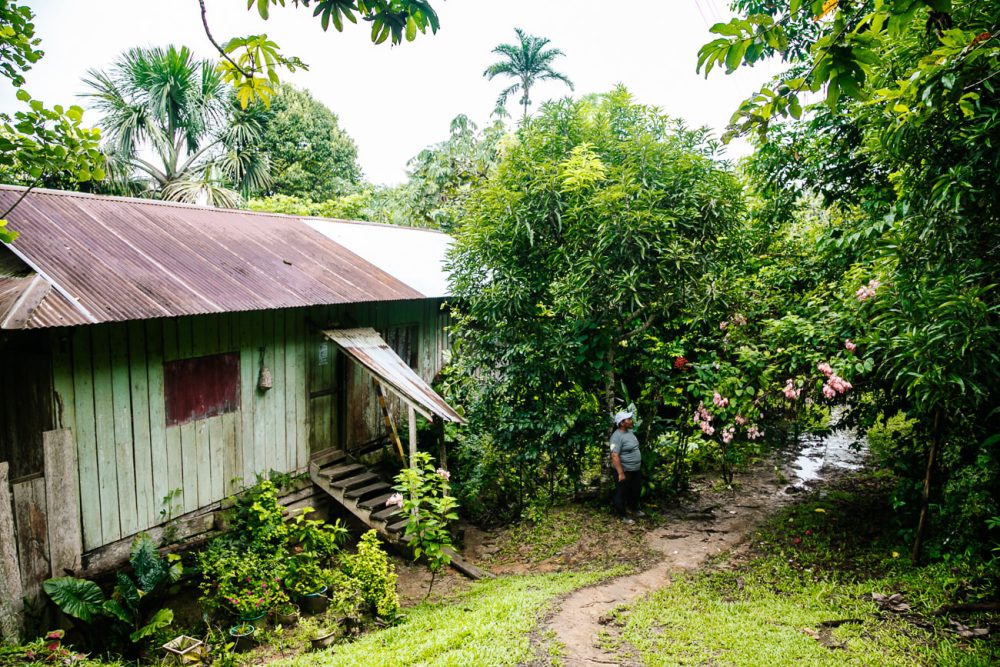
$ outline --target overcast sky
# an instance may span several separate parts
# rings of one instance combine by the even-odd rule
[[[481,125],[487,122],[505,80],[486,81],[481,73],[498,58],[490,52],[496,44],[515,41],[514,28],[551,39],[551,45],[566,53],[553,64],[576,84],[576,95],[607,91],[622,82],[640,102],[656,105],[689,123],[722,129],[739,103],[772,73],[760,68],[726,76],[717,70],[707,79],[695,73],[697,49],[710,38],[709,25],[729,18],[726,0],[631,0],[627,2],[580,0],[432,0],[441,20],[441,31],[395,47],[370,44],[367,26],[347,26],[344,33],[324,32],[309,10],[275,7],[267,23],[246,9],[246,0],[206,0],[211,29],[220,42],[233,36],[265,32],[289,55],[299,56],[311,69],[286,78],[311,92],[338,115],[342,127],[356,140],[365,177],[379,184],[404,181],[406,162],[424,147],[447,138],[450,119],[462,112]],[[47,56],[27,74],[27,91],[48,104],[88,104],[76,95],[84,90],[80,81],[88,68],[107,68],[121,51],[136,46],[188,45],[201,57],[215,57],[202,28],[198,0],[27,0],[36,13],[36,27]],[[544,83],[531,90],[534,104],[570,93],[562,84]],[[11,112],[19,107],[7,86],[0,93],[0,110]],[[728,156],[741,157],[748,149],[733,142]],[[517,95],[507,105],[517,119]],[[84,120],[95,124],[97,116],[90,111]]]

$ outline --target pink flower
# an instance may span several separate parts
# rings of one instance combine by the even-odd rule
[[[436,473],[437,475],[447,481],[451,480],[450,479],[450,472],[442,468],[437,468]]]
[[[728,444],[733,440],[735,433],[735,426],[729,426],[724,429],[722,433],[722,439],[724,443]]]
[[[845,347],[848,351],[852,351],[853,352],[856,348],[857,347],[855,343],[853,343],[850,339],[846,339],[845,342]]]
[[[719,324],[719,328],[720,330],[724,330],[728,327],[729,323],[728,321],[721,321]]]
[[[823,394],[827,399],[831,399],[836,396],[836,392],[833,387],[831,387],[829,383],[825,383],[822,388]]]
[[[699,425],[703,433],[710,436],[714,434],[715,430],[708,422],[700,422]]]
[[[764,430],[760,429],[755,425],[749,427],[747,434],[747,437],[752,440],[758,439],[764,435]]]
[[[729,405],[729,400],[721,395],[718,391],[714,391],[713,402],[717,407],[724,408]]]
[[[863,301],[872,298],[876,295],[876,292],[880,285],[880,281],[873,279],[869,281],[868,285],[859,287],[855,294],[856,299],[859,301]]]
[[[403,497],[401,493],[394,493],[386,500],[385,505],[388,506],[396,506],[402,508],[403,504]]]
[[[747,422],[748,424],[748,419],[740,414],[736,414],[735,420],[736,424],[741,426],[746,424]]]
[[[830,377],[834,372],[832,368],[829,363],[825,362],[820,362],[822,363],[817,364],[817,369],[821,371],[826,377]]]
[[[788,379],[785,386],[782,391],[786,397],[790,400],[795,400],[799,397],[801,390],[796,388],[792,379]]]

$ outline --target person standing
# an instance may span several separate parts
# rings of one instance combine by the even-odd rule
[[[610,437],[611,463],[617,475],[614,499],[614,508],[617,515],[629,525],[635,522],[625,514],[627,510],[635,510],[638,517],[646,516],[639,508],[639,501],[641,489],[641,455],[639,442],[633,431],[633,413],[621,410],[614,416],[615,430]]]

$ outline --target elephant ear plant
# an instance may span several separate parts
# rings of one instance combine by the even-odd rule
[[[173,611],[165,606],[152,611],[157,592],[162,592],[165,586],[178,581],[183,571],[179,556],[171,554],[165,557],[160,555],[153,540],[143,532],[133,540],[130,551],[130,562],[133,572],[132,576],[120,571],[116,576],[116,583],[110,596],[106,597],[100,587],[93,581],[72,577],[63,577],[46,580],[43,584],[44,590],[58,607],[67,615],[89,624],[95,624],[104,621],[110,623],[113,637],[119,640],[125,647],[137,652],[146,640],[173,622]]]

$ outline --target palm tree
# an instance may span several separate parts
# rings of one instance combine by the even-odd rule
[[[501,74],[518,80],[501,92],[497,101],[497,109],[505,108],[507,99],[512,93],[523,92],[519,103],[523,106],[525,118],[531,101],[530,90],[537,81],[552,80],[562,81],[573,91],[573,83],[563,74],[552,69],[551,63],[555,58],[564,54],[560,49],[544,49],[551,40],[526,34],[519,27],[515,29],[519,44],[501,44],[493,49],[493,53],[501,55],[504,59],[489,66],[484,72],[484,76],[489,80]]]
[[[268,158],[255,149],[261,133],[260,109],[252,106],[243,112],[235,101],[231,88],[223,82],[213,63],[207,60],[195,60],[188,47],[134,48],[123,53],[108,71],[90,70],[83,82],[94,91],[87,94],[104,115],[102,125],[110,176],[114,186],[121,191],[172,200],[232,207],[240,205],[240,195],[234,187],[244,194],[267,187],[269,180]]]

